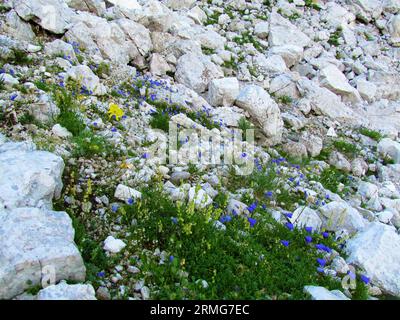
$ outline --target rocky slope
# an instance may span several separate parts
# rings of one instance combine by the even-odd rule
[[[148,299],[152,298],[265,299],[379,299],[400,297],[400,101],[400,0],[358,0],[354,1],[292,0],[265,1],[125,0],[4,0],[0,7],[0,299]],[[237,129],[255,131],[255,142],[237,137]],[[180,129],[176,149],[165,151],[172,142],[171,127]],[[228,152],[235,161],[219,161]]]

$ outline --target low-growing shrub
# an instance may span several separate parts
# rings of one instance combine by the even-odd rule
[[[150,254],[141,254],[141,260],[146,282],[154,287],[153,298],[168,299],[292,299],[307,298],[303,290],[304,285],[322,285],[331,289],[340,289],[340,283],[317,271],[317,258],[322,258],[322,253],[315,248],[315,243],[322,243],[328,247],[337,249],[331,239],[325,239],[319,234],[312,234],[312,243],[305,242],[306,232],[298,229],[290,230],[284,225],[277,223],[261,205],[252,208],[251,216],[227,216],[223,208],[195,209],[193,202],[187,205],[174,203],[157,188],[143,190],[143,199],[139,202],[119,208],[125,223],[129,224],[134,220],[135,224],[131,229],[131,238],[139,241],[138,247],[145,248],[151,252],[158,248],[169,253],[163,264],[159,263],[160,258]],[[215,227],[215,220],[221,220],[226,229],[222,230]]]

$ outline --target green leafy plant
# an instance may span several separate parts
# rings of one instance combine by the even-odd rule
[[[157,187],[144,189],[142,200],[132,205],[123,206],[119,212],[123,218],[122,222],[130,224],[133,219],[138,222],[131,229],[131,239],[139,239],[138,247],[143,247],[151,252],[156,248],[168,252],[169,256],[164,264],[159,264],[159,258],[143,253],[140,257],[145,281],[155,288],[152,298],[161,299],[294,299],[307,298],[302,288],[307,284],[322,285],[331,289],[339,289],[341,284],[329,277],[319,274],[316,270],[316,259],[322,255],[312,246],[304,242],[305,232],[298,229],[290,231],[284,226],[278,223],[263,209],[259,206],[253,212],[254,219],[252,228],[246,217],[236,216],[225,222],[225,231],[219,230],[215,227],[214,220],[224,218],[224,200],[220,199],[218,208],[196,209],[193,204],[175,204]],[[315,234],[315,241],[337,249],[332,241]],[[285,246],[280,242],[287,239],[289,245]]]
[[[86,129],[73,139],[76,146],[74,150],[74,156],[81,157],[90,158],[97,155],[109,152],[110,148],[109,144],[105,138],[101,136],[97,135],[90,130]]]
[[[359,130],[359,133],[372,139],[378,142],[383,138],[383,135],[378,131],[373,130],[363,127],[362,126]]]
[[[350,157],[354,157],[357,154],[359,150],[356,144],[348,142],[344,140],[337,140],[333,141],[333,146],[339,151],[345,154]]]
[[[342,28],[340,27],[338,27],[335,32],[334,32],[331,34],[329,40],[328,38],[328,43],[331,45],[335,46],[339,46],[340,45],[340,41],[339,40],[341,36],[342,32]]]
[[[0,91],[4,90],[5,88],[5,81],[3,77],[1,75],[0,78]]]
[[[85,130],[86,126],[82,119],[77,112],[78,108],[78,105],[76,101],[71,92],[64,88],[58,87],[53,90],[53,98],[56,104],[60,111],[60,113],[55,121],[72,133],[73,136],[78,136]]]

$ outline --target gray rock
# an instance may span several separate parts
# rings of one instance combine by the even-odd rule
[[[338,231],[342,229],[346,230],[350,233],[354,233],[362,230],[366,227],[366,222],[357,210],[348,205],[346,202],[333,201],[321,207],[320,206],[319,210],[324,218],[323,225],[327,230],[334,231]]]
[[[88,90],[92,92],[96,95],[102,95],[106,93],[106,87],[100,83],[100,79],[95,75],[89,67],[84,65],[80,65],[78,66],[74,66],[68,70],[65,80],[71,79],[80,82],[81,86],[84,86]]]
[[[184,181],[188,180],[190,177],[191,176],[189,172],[183,171],[178,171],[173,173],[172,173],[170,177],[170,181],[176,185],[178,185],[182,183]]]
[[[323,147],[323,141],[320,137],[306,133],[304,134],[303,134],[300,140],[305,146],[309,155],[312,157],[315,157],[319,155]]]
[[[281,141],[283,126],[283,122],[279,108],[275,102],[264,89],[256,85],[248,85],[242,89],[236,100],[236,104],[250,114],[258,123],[261,126],[264,133],[268,139],[267,143],[271,145],[279,143]]]
[[[67,284],[67,283],[63,281],[58,284],[49,286],[44,289],[40,290],[37,296],[37,300],[97,300],[95,296],[95,291],[92,285],[77,284],[71,285]]]
[[[49,95],[45,94],[41,94],[37,102],[33,103],[29,106],[29,111],[32,116],[38,121],[42,123],[48,123],[56,119],[60,112],[59,108],[58,108],[52,100]]]
[[[65,212],[58,212],[33,208],[19,208],[8,211],[0,211],[0,262],[0,299],[9,299],[23,292],[31,286],[39,285],[44,274],[48,273],[50,278],[53,274],[55,281],[65,280],[84,281],[86,270],[81,256],[74,242],[74,232],[71,219]]]
[[[395,228],[378,222],[370,224],[364,231],[356,235],[353,239],[349,240],[346,246],[346,251],[350,254],[346,262],[357,265],[365,270],[368,277],[370,277],[372,283],[388,293],[396,296],[400,296],[400,266],[400,237],[397,233]]]
[[[35,35],[30,24],[22,20],[14,10],[10,10],[6,15],[5,23],[0,26],[0,30],[18,40],[25,41],[32,41],[35,39]]]
[[[354,112],[341,101],[340,97],[335,94],[326,88],[322,88],[318,86],[314,83],[307,79],[302,78],[298,83],[301,92],[304,92],[306,97],[310,104],[311,109],[317,114],[326,116],[332,119],[339,121],[349,121],[353,122],[355,118]]]
[[[153,48],[152,40],[150,36],[150,32],[147,28],[140,24],[128,19],[119,19],[115,21],[118,25],[124,32],[128,39],[129,39],[134,43],[141,55],[146,56],[150,53]]]
[[[27,21],[33,20],[39,24],[40,26],[49,31],[58,34],[63,34],[66,30],[74,14],[64,1],[60,0],[20,0],[15,3],[15,10],[21,18]]]
[[[400,14],[397,14],[390,19],[389,24],[389,29],[391,36],[391,41],[394,45],[399,46],[400,46]]]
[[[209,87],[209,91],[208,95],[210,104],[214,106],[224,106],[228,107],[231,106],[239,94],[239,83],[236,77],[231,77],[229,78],[215,79],[210,82]]]
[[[64,167],[64,163],[62,158],[48,152],[42,151],[34,151],[35,147],[29,144],[8,142],[4,144],[0,147],[0,177],[0,207],[14,208],[27,206],[52,208],[52,197],[59,197],[62,187],[61,177]]]
[[[207,88],[211,80],[221,78],[223,77],[223,73],[219,67],[218,67],[210,61],[209,57],[190,53],[187,53],[180,57],[177,63],[177,67],[175,75],[175,79],[179,82],[190,88],[198,93],[204,92]]]
[[[202,189],[197,190],[197,188],[195,187],[191,187],[188,194],[189,198],[189,202],[193,201],[196,207],[199,208],[203,208],[212,204],[212,198]]]
[[[378,195],[378,187],[374,184],[369,182],[363,181],[359,184],[358,189],[358,193],[362,195],[361,196],[367,199],[369,199],[377,195]]]
[[[400,187],[400,164],[392,164],[394,165],[380,166],[378,169],[378,176],[380,181],[382,182],[386,181],[390,181],[394,183],[399,189]]]
[[[272,12],[269,18],[270,24],[270,28],[268,41],[271,46],[294,45],[301,47],[305,47],[309,45],[312,41],[306,35],[295,26],[287,19],[286,19],[278,13]]]
[[[400,143],[399,143],[388,138],[383,138],[378,144],[378,151],[381,156],[386,157],[393,160],[396,164],[400,164]]]
[[[111,295],[109,291],[106,287],[102,286],[97,289],[96,294],[97,299],[102,300],[111,300]]]
[[[84,11],[88,11],[100,16],[104,15],[106,12],[106,6],[104,1],[102,0],[83,0],[85,1],[77,0],[66,0],[67,3],[70,8],[73,8],[77,10]]]
[[[166,0],[165,5],[172,9],[177,10],[186,9],[190,9],[196,2],[196,0]]]
[[[297,142],[290,141],[282,146],[283,151],[292,157],[298,159],[303,159],[307,158],[307,150],[304,144]]]
[[[312,300],[351,300],[345,296],[342,292],[338,290],[334,290],[330,291],[327,289],[323,287],[313,286],[305,286],[304,289],[305,292],[311,295]]]
[[[0,79],[6,87],[6,88],[10,88],[15,85],[20,83],[19,82],[18,79],[15,78],[9,74],[5,73],[0,75]]]
[[[351,163],[347,160],[345,156],[339,152],[335,151],[331,153],[329,159],[329,163],[336,168],[336,169],[345,171],[346,172],[350,172],[351,170]]]
[[[365,175],[368,170],[368,164],[361,158],[355,158],[351,163],[351,170],[354,176],[360,177],[365,176]]]
[[[126,245],[122,240],[114,238],[113,236],[108,236],[105,240],[103,249],[109,252],[114,253],[118,253],[123,249],[127,246]]]
[[[321,70],[320,74],[321,78],[321,85],[327,88],[333,92],[340,95],[347,101],[356,103],[357,102],[361,102],[361,98],[357,90],[351,86],[343,73],[334,65],[331,64]]]
[[[46,54],[54,56],[59,55],[65,55],[65,57],[69,58],[69,60],[77,62],[76,53],[75,55],[74,47],[70,44],[63,41],[59,39],[57,39],[53,41],[45,44],[45,52]]]
[[[262,22],[259,22],[255,25],[254,30],[255,35],[262,39],[266,39],[268,37],[269,31],[269,23],[264,21],[260,21]]]
[[[314,210],[308,207],[298,207],[293,213],[293,215],[291,219],[290,219],[292,223],[299,227],[312,227],[313,231],[318,232],[320,229],[322,225],[322,221],[317,212]]]

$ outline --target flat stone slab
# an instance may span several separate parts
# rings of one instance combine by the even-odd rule
[[[62,183],[61,178],[64,167],[64,163],[62,158],[51,153],[43,151],[36,151],[35,145],[29,142],[7,142],[0,145],[0,208],[9,209],[20,207],[41,207],[51,209],[53,197],[58,197],[62,189]]]
[[[32,208],[16,208],[18,209],[0,211],[0,299],[10,299],[23,292],[30,287],[41,284],[42,278],[53,278],[55,282],[65,279],[84,282],[86,271],[80,252],[74,243],[74,231],[70,217],[64,212],[57,212],[44,209]]]
[[[95,296],[95,291],[92,285],[88,285],[80,284],[70,285],[63,281],[58,284],[49,286],[44,289],[40,290],[37,296],[37,300],[97,300]]]

